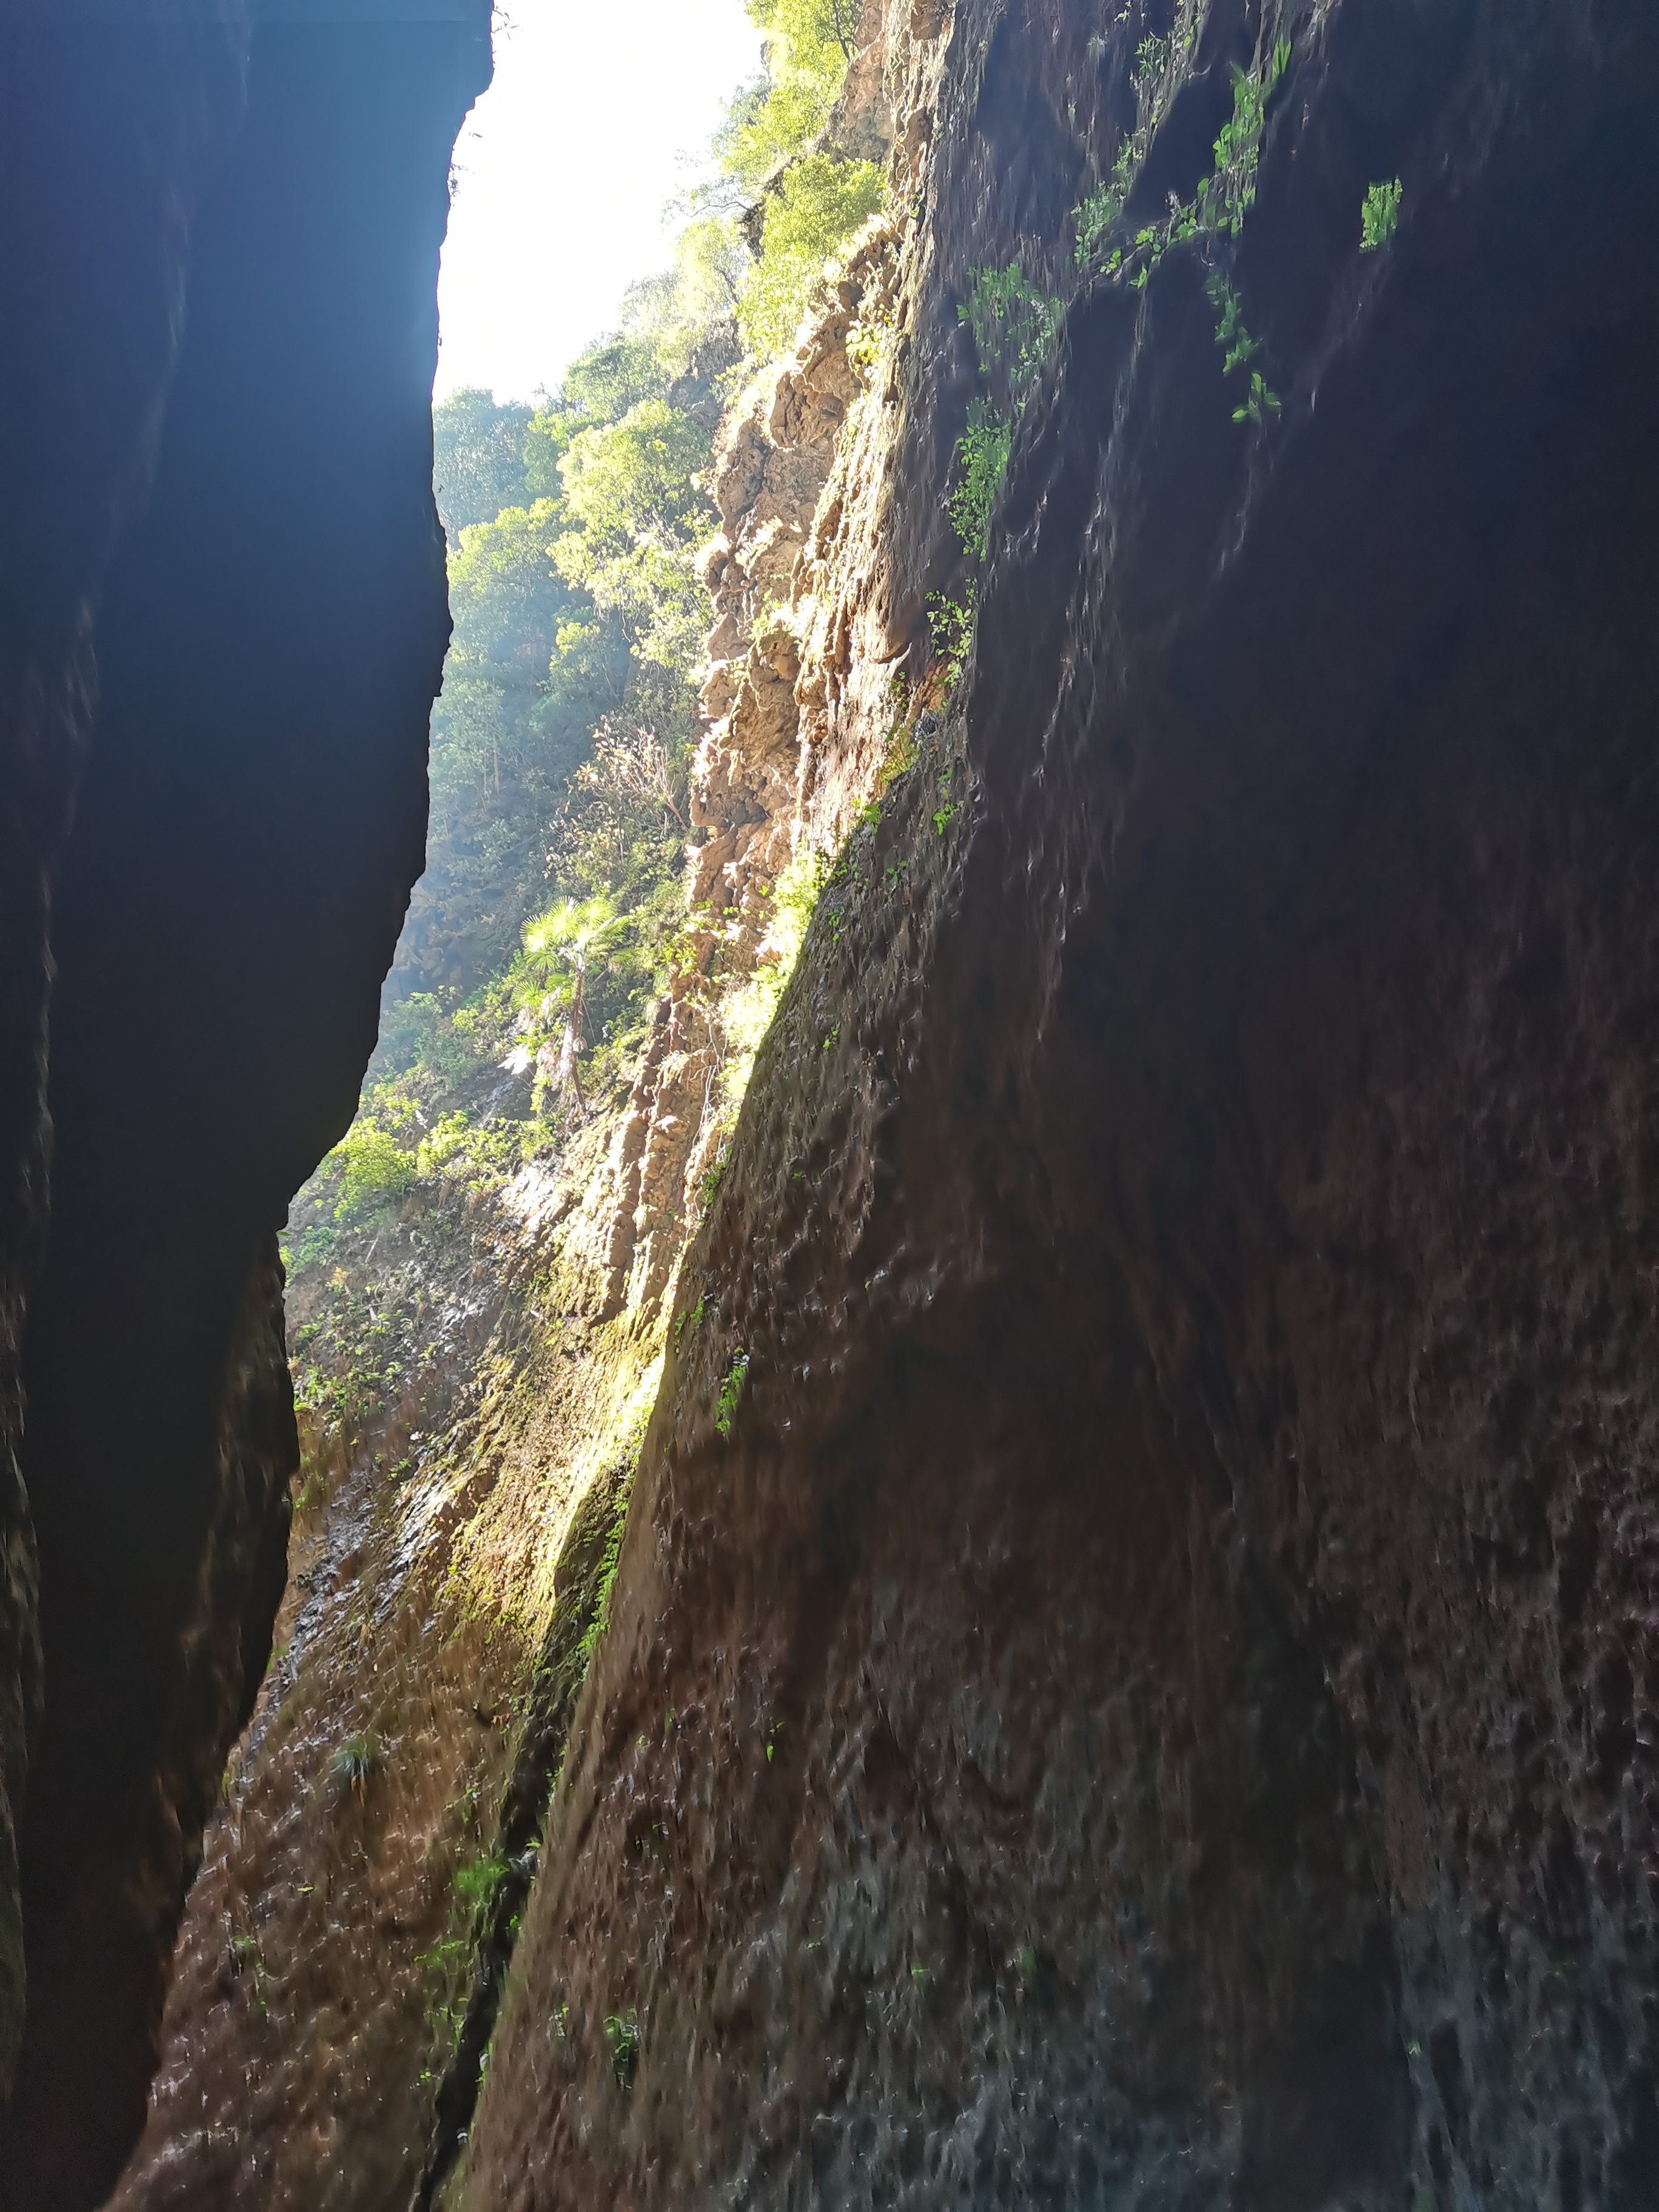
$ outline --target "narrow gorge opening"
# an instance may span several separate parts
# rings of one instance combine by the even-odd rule
[[[379,1035],[350,1127],[294,1197],[280,1243],[300,1443],[285,1594],[252,1719],[232,1753],[180,1932],[148,2127],[112,2204],[206,2203],[227,2186],[275,2202],[314,2189],[323,2136],[340,2202],[459,2202],[465,2148],[576,1700],[605,1620],[636,1457],[659,1385],[678,1263],[720,1180],[744,1091],[845,823],[799,817],[793,682],[814,608],[791,588],[848,416],[891,353],[894,255],[879,9],[832,0],[706,0],[696,9],[641,6],[628,27],[530,9],[494,17],[494,76],[457,142],[441,278],[433,474],[454,626],[431,721],[426,852],[383,992]],[[633,2007],[602,2024],[618,2081],[633,2063]],[[746,674],[750,727],[733,719]]]
[[[640,0],[609,15],[478,0],[191,0],[114,21],[98,0],[18,0],[0,28],[0,2205],[7,2212],[571,2212],[592,2206],[1209,2212],[1630,2212],[1659,2200],[1659,1154],[1656,577],[1659,14],[1627,0]]]

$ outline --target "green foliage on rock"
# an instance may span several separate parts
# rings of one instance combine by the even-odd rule
[[[794,346],[794,335],[832,257],[883,204],[888,188],[874,161],[842,161],[829,153],[811,153],[785,172],[775,191],[769,194],[761,220],[761,251],[745,280],[737,314],[745,345],[757,361],[767,361]]]
[[[976,568],[987,558],[991,517],[1007,469],[1015,426],[1054,349],[1064,313],[1063,301],[1035,282],[1017,259],[1001,269],[983,268],[972,271],[968,298],[958,308],[958,320],[971,331],[978,371],[993,394],[971,399],[957,449],[957,475],[946,507],[965,553]],[[951,602],[957,618],[952,666],[958,671],[963,653],[964,610]],[[935,629],[942,649],[949,651],[942,627]]]
[[[967,425],[957,447],[960,476],[949,501],[949,513],[964,549],[977,563],[987,557],[991,514],[1008,465],[1012,423],[981,398],[969,403]]]
[[[1063,316],[1063,302],[1032,280],[1017,260],[1000,270],[983,268],[973,271],[968,300],[958,309],[958,319],[969,326],[981,372],[1005,380],[1016,406],[1023,402],[1053,351]]]
[[[855,53],[859,0],[747,0],[750,19],[766,34],[766,78],[737,95],[714,147],[725,173],[750,192],[758,191],[780,163],[800,154],[824,130],[848,66]]]
[[[787,352],[804,313],[832,255],[884,204],[885,187],[881,171],[872,161],[844,161],[826,151],[808,155],[788,168],[764,203],[760,253],[745,282],[739,301],[738,320],[746,347],[759,360]]]
[[[358,1119],[333,1154],[342,1170],[335,1215],[337,1221],[389,1203],[402,1196],[415,1181],[415,1163],[389,1129],[373,1120]]]
[[[1403,184],[1398,177],[1391,181],[1377,181],[1368,187],[1362,206],[1362,252],[1376,252],[1392,240],[1397,229]]]

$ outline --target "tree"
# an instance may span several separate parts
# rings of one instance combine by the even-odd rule
[[[842,161],[828,153],[816,153],[794,162],[765,200],[760,255],[747,276],[738,309],[739,325],[748,349],[763,361],[786,351],[793,341],[799,320],[830,255],[884,203],[884,187],[881,173],[874,163]]]
[[[520,404],[499,404],[487,390],[466,386],[434,407],[434,490],[447,536],[453,549],[466,527],[491,520],[504,509],[525,499],[524,443],[533,410]]]
[[[553,563],[566,581],[586,591],[601,612],[615,612],[637,654],[664,665],[690,666],[711,615],[707,592],[692,571],[690,556],[714,520],[713,508],[693,479],[709,458],[709,440],[696,423],[659,398],[635,404],[617,422],[583,429],[571,440],[559,463],[568,526],[552,544]]]

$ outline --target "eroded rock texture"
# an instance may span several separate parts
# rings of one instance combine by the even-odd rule
[[[19,1802],[27,2014],[15,2089],[0,2136],[0,2203],[62,2212],[100,2200],[142,2124],[173,1940],[224,1760],[264,1669],[283,1579],[293,1438],[274,1237],[289,1194],[348,1121],[423,834],[425,730],[447,634],[442,546],[429,491],[435,276],[453,137],[489,70],[487,10],[459,3],[350,21],[242,21],[237,10],[22,9],[0,35],[6,140],[4,626],[0,634],[0,1109],[5,1180],[0,1228],[0,2086],[9,2074],[19,1996],[9,1839]],[[78,752],[91,737],[71,836],[60,855]],[[34,1713],[24,1796],[21,1722]]]
[[[1654,359],[1659,28],[1645,9],[1343,0],[1266,23],[1243,4],[1211,9],[1144,169],[1148,212],[1194,189],[1232,101],[1227,67],[1290,35],[1234,273],[1279,408],[1237,420],[1197,256],[1171,251],[1141,291],[1107,276],[1069,307],[1053,383],[1018,438],[970,667],[936,738],[818,914],[679,1296],[685,1319],[641,1471],[611,1620],[576,1724],[470,2149],[464,2202],[479,2209],[627,2203],[1634,2207],[1659,2192],[1655,1428],[1659,1401],[1653,1115],[1658,993]],[[1083,185],[1078,116],[1123,114],[1130,56],[1113,9],[1024,0],[959,9],[927,187],[939,297],[1023,239],[1056,239]],[[950,415],[915,425],[893,491],[892,607],[940,573]],[[1366,186],[1401,177],[1401,228],[1384,252],[1359,251]],[[951,324],[927,320],[937,385]]]

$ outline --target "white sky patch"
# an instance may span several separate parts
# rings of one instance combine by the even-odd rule
[[[760,73],[761,39],[735,0],[502,0],[496,11],[495,80],[469,116],[454,151],[454,190],[439,284],[441,343],[435,397],[467,385],[492,388],[498,400],[532,398],[539,388],[554,388],[568,361],[614,324],[627,285],[668,264],[672,231],[665,213],[674,195],[707,168],[707,144],[732,92]]]

